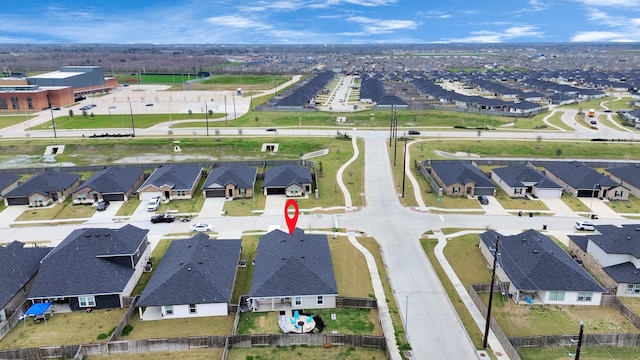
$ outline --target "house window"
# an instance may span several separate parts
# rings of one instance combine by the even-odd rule
[[[623,195],[623,191],[621,190],[616,190],[614,193],[614,197],[622,197]]]
[[[7,99],[5,98],[0,98],[0,109],[8,109]]]
[[[195,314],[196,312],[196,304],[189,304],[189,313],[191,314]]]
[[[79,307],[83,308],[88,307],[95,307],[96,305],[94,296],[85,296],[83,297],[78,297],[79,305]]]
[[[42,197],[36,197],[33,199],[34,205],[35,206],[41,206],[43,205],[43,201],[44,201]]]
[[[454,195],[455,193],[459,193],[460,191],[460,187],[453,187],[453,191]]]
[[[242,188],[240,189],[239,190],[239,194],[241,195],[245,195],[246,193],[246,189]]]
[[[522,188],[517,188],[515,189],[514,190],[514,194],[522,194]]]
[[[593,294],[592,292],[578,292],[577,300],[580,301],[584,301],[589,302],[592,300]]]
[[[174,313],[173,307],[172,305],[169,305],[165,306],[165,311],[166,315],[173,315]]]
[[[626,293],[629,294],[640,294],[640,284],[628,284]]]
[[[317,305],[323,305],[324,301],[324,300],[323,296],[317,296]]]
[[[301,297],[295,297],[294,300],[294,304],[297,306],[301,306],[302,300],[301,302]]]
[[[565,293],[564,291],[550,291],[549,294],[549,300],[554,301],[564,301]]]
[[[12,108],[18,110],[16,109],[20,109],[19,102],[17,97],[11,97]]]
[[[186,191],[184,190],[177,190],[176,193],[176,195],[182,197],[186,196]]]
[[[28,108],[31,109],[33,109],[33,105],[32,98],[30,97],[25,98],[27,99]]]
[[[87,194],[78,194],[77,196],[77,200],[82,201],[83,201],[87,199]]]

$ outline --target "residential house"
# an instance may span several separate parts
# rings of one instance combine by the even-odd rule
[[[15,205],[44,206],[54,203],[64,201],[72,192],[76,188],[80,185],[81,179],[81,175],[46,169],[36,174],[4,195],[6,206]]]
[[[247,303],[252,311],[267,311],[330,308],[336,307],[337,287],[327,237],[323,235],[313,234],[305,234],[302,229],[296,228],[292,235],[279,230],[274,230],[262,236],[259,240],[252,283]]]
[[[96,203],[100,201],[126,201],[138,188],[144,180],[144,170],[140,168],[120,166],[114,166],[102,169],[98,171],[73,192],[73,201],[75,204]]]
[[[452,161],[446,160],[444,161],[431,161],[431,176],[443,189],[444,194],[451,196],[467,196],[487,195],[491,196],[495,194],[495,185],[476,166],[469,162],[454,160]]]
[[[625,188],[629,190],[630,193],[637,197],[640,197],[640,164],[633,164],[620,167],[605,169],[611,175],[611,179],[616,182],[620,184]]]
[[[4,246],[0,246],[0,278],[3,278],[0,282],[0,323],[6,321],[15,311],[19,311],[22,304],[26,301],[28,292],[32,285],[34,277],[40,266],[40,261],[53,249],[48,247],[25,247],[23,242],[14,241]]]
[[[491,178],[498,186],[504,190],[507,195],[513,198],[532,196],[538,198],[560,198],[564,189],[552,180],[547,177],[533,166],[529,162],[525,165],[517,165],[493,169],[491,173]]]
[[[279,166],[271,167],[266,170],[263,185],[264,195],[285,195],[289,197],[297,197],[307,195],[311,193],[312,177],[310,168],[297,165],[283,165]]]
[[[190,239],[172,241],[137,303],[141,320],[149,320],[217,316],[227,316],[237,270],[240,258],[241,248],[241,239],[221,240],[212,240],[205,234],[199,233]]]
[[[618,296],[640,297],[640,224],[626,224],[619,227],[612,225],[596,225],[596,232],[585,235],[569,235],[570,241],[569,248],[576,257],[582,261],[585,267],[613,293]]]
[[[7,193],[14,189],[18,186],[20,178],[21,177],[16,175],[10,174],[0,174],[0,196],[2,196]]]
[[[629,191],[617,182],[591,168],[582,162],[577,161],[565,162],[560,161],[556,162],[551,162],[544,165],[548,177],[563,187],[566,192],[575,197],[605,198],[611,200],[627,200]]]
[[[138,190],[139,196],[141,200],[148,200],[154,197],[161,197],[162,200],[187,199],[191,199],[202,176],[202,169],[199,165],[185,164],[162,165],[154,171],[140,187]]]
[[[256,179],[257,172],[256,168],[237,164],[233,164],[214,168],[209,173],[202,187],[204,197],[222,197],[235,199],[236,198],[252,198]]]
[[[600,305],[602,296],[607,291],[567,253],[548,237],[534,230],[530,229],[516,235],[506,236],[491,230],[480,234],[480,250],[490,264],[493,264],[496,242],[498,238],[498,256],[496,272],[502,291],[517,303],[567,305]]]
[[[42,302],[47,301],[64,306],[68,306],[71,310],[113,308],[122,307],[124,303],[123,298],[130,296],[141,275],[151,255],[147,235],[150,230],[138,228],[132,225],[126,225],[118,229],[100,228],[81,228],[73,231],[42,260],[41,266],[28,297],[33,302]]]

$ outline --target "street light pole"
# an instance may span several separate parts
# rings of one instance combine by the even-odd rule
[[[132,137],[135,137],[135,130],[134,119],[132,109],[131,102],[129,102],[130,110],[130,115],[132,131]]]
[[[404,147],[403,164],[403,168],[402,187],[402,198],[404,198],[405,194],[405,186],[406,172],[406,168],[407,148],[407,137],[405,132],[404,139]]]
[[[209,125],[208,110],[208,106],[206,101],[205,104],[205,109],[206,127],[206,136],[209,136]]]
[[[490,286],[489,300],[488,305],[486,322],[484,336],[483,348],[486,349],[487,347],[489,330],[490,330],[491,313],[493,296],[493,289],[495,280],[495,276],[497,263],[497,257],[499,253],[499,237],[496,237],[494,254],[492,274]]]
[[[594,196],[596,189],[600,190],[600,185],[596,183],[593,187],[592,189],[591,202],[590,200],[589,213],[588,218],[591,219],[592,215],[592,207]]]
[[[56,130],[54,117],[52,105],[48,93],[47,95],[47,99],[49,108],[51,113],[52,127],[54,135],[54,138],[57,138],[57,135]]]
[[[228,126],[228,116],[227,111],[226,98],[226,94],[224,97],[224,103],[225,119],[225,126]]]

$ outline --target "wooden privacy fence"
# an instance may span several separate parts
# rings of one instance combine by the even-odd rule
[[[556,335],[534,336],[511,338],[511,342],[516,348],[529,347],[575,347],[578,339],[578,334],[566,334],[562,335]],[[582,346],[587,347],[609,346],[614,347],[635,347],[640,346],[640,334],[584,334]]]
[[[97,356],[121,354],[131,354],[153,352],[165,352],[182,351],[205,348],[224,348],[227,341],[230,347],[248,348],[253,347],[268,347],[298,345],[313,346],[338,346],[386,349],[386,343],[383,336],[356,335],[344,334],[262,334],[231,336],[201,336],[170,338],[115,341],[104,343],[96,343],[80,345],[59,346],[5,350],[0,351],[0,359],[7,360],[36,360],[61,358],[80,359],[85,356]]]

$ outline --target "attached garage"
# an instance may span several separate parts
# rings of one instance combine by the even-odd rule
[[[205,197],[209,198],[216,197],[225,197],[225,189],[207,189],[205,192]]]
[[[578,190],[577,195],[577,197],[597,197],[599,193],[600,189],[596,189],[594,190],[590,189],[588,190]]]
[[[474,196],[482,195],[493,196],[494,194],[495,188],[489,188],[479,187],[475,187],[474,190]]]
[[[124,194],[103,194],[102,196],[104,200],[109,201],[124,201]]]
[[[286,193],[286,189],[284,188],[266,188],[266,195],[285,195]]]
[[[29,198],[27,197],[17,197],[15,198],[7,198],[7,204],[10,205],[29,205]]]
[[[162,192],[150,191],[152,192],[140,192],[139,195],[140,200],[145,201],[147,201],[155,197],[161,197],[162,199]]]

